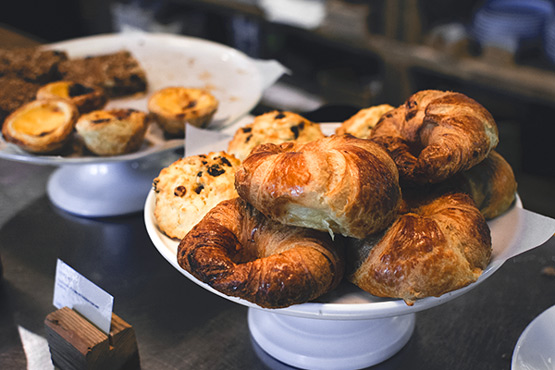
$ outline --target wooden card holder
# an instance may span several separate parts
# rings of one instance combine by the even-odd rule
[[[111,330],[108,335],[100,330],[93,324],[77,312],[67,307],[64,307],[49,314],[45,320],[45,328],[53,364],[61,370],[70,369],[100,369],[104,370],[119,369],[140,369],[140,364],[137,344],[133,327],[116,315],[112,314]]]

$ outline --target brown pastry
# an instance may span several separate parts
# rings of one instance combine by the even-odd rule
[[[149,98],[148,105],[148,109],[156,121],[162,128],[166,132],[172,135],[183,136],[185,132],[185,124],[187,123],[197,127],[206,127],[218,109],[219,102],[211,93],[204,89],[180,87],[168,87],[157,91]]]
[[[235,171],[240,165],[239,160],[232,155],[222,152],[213,152],[206,154],[191,156],[179,159],[167,167],[163,168],[153,182],[153,186],[155,194],[155,208],[154,213],[158,226],[163,233],[172,238],[182,239],[204,216],[207,212],[221,201],[237,197],[237,193],[234,186]]]
[[[356,138],[350,135],[334,136],[302,144],[289,142],[278,145],[272,144],[264,144],[255,148],[236,173],[235,183],[238,194],[267,216],[282,223],[316,229],[358,238],[363,238],[370,234],[381,231],[393,221],[397,214],[401,199],[401,195],[395,163],[381,147],[367,140]]]
[[[371,140],[383,146],[390,154],[397,164],[401,179],[418,183],[434,183],[442,181],[457,173],[467,170],[483,160],[498,143],[498,133],[496,124],[492,116],[483,106],[463,94],[433,90],[424,90],[413,95],[401,106],[385,114],[371,132]]]
[[[101,88],[94,86],[93,87],[82,85],[82,84],[70,81],[57,81],[46,84],[40,87],[36,95],[36,99],[42,99],[59,98],[69,100],[75,104],[81,114],[103,108],[107,101],[107,96]]]
[[[456,191],[461,191],[469,194],[486,219],[492,219],[504,213],[515,202],[517,187],[517,183],[511,166],[500,154],[492,150],[486,159],[470,169],[447,181],[442,187]]]
[[[407,304],[412,305],[416,299],[431,296],[439,296],[450,291],[461,288],[476,281],[488,264],[492,253],[490,230],[484,218],[471,199],[465,193],[443,195],[408,203],[408,210],[403,214],[384,232],[362,240],[352,239],[347,241],[348,259],[347,279],[364,290],[376,296],[402,298]]]
[[[32,101],[35,99],[36,93],[40,87],[40,85],[35,83],[29,82],[17,77],[3,76],[5,77],[0,77],[0,122],[3,122],[8,115],[24,104]]]
[[[0,49],[0,76],[8,76],[39,84],[44,84],[56,80],[60,78],[59,69],[59,64],[69,58],[65,52],[57,50],[49,50],[38,48],[18,48],[14,49]]]
[[[238,129],[229,143],[227,151],[233,154],[241,160],[244,160],[254,148],[258,145],[266,143],[280,144],[284,142],[294,141],[300,143],[306,143],[324,137],[319,124],[310,121],[296,113],[285,111],[279,111],[275,110],[256,116],[252,122]]]
[[[72,132],[78,116],[77,108],[70,102],[59,99],[50,99],[48,100],[34,100],[22,106],[9,115],[6,119],[2,128],[2,133],[5,140],[15,144],[24,150],[33,153],[52,153],[61,149],[68,140]]]
[[[385,113],[390,111],[395,108],[388,104],[382,104],[380,105],[374,106],[360,110],[354,115],[345,121],[336,129],[335,133],[339,135],[347,133],[359,138],[367,139],[370,137],[371,131]]]
[[[75,126],[77,133],[82,139],[86,148],[95,154],[102,156],[111,156],[124,154],[133,152],[139,149],[143,143],[146,131],[149,125],[150,119],[146,113],[132,109],[112,109],[110,110],[97,110],[80,116]]]
[[[309,229],[283,225],[270,220],[239,197],[219,203],[179,243],[177,258],[179,265],[199,280],[208,284],[215,289],[227,295],[241,298],[266,308],[279,308],[313,300],[336,287],[342,279],[344,270],[344,262],[338,245],[334,244],[328,234]]]
[[[72,81],[88,86],[97,86],[103,89],[110,98],[114,97],[118,97],[145,92],[148,84],[145,70],[129,51],[124,50],[108,54],[96,55],[71,59],[60,63],[59,68],[63,80]]]

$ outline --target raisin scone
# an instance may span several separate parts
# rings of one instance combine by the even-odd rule
[[[255,147],[261,144],[269,143],[276,144],[293,141],[300,143],[304,143],[316,140],[325,136],[321,130],[320,125],[309,120],[298,114],[288,111],[276,111],[278,110],[265,113],[254,118],[253,122],[237,130],[234,136],[228,145],[228,153],[233,154],[242,161],[246,158]]]
[[[394,108],[393,106],[386,104],[374,106],[368,108],[362,109],[341,124],[341,126],[336,129],[336,134],[340,135],[343,134],[348,133],[356,137],[364,139],[368,139],[373,128],[378,122],[383,115]]]
[[[181,158],[163,169],[153,182],[153,187],[155,194],[155,208],[154,213],[159,229],[171,238],[181,239],[216,205],[221,201],[237,197],[237,193],[234,186],[235,173],[240,164],[239,160],[226,152],[221,151]]]

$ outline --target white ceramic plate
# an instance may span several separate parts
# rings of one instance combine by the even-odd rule
[[[514,350],[512,360],[512,370],[551,370],[555,369],[555,306],[552,306],[537,317],[528,325],[521,335]]]
[[[492,237],[493,249],[493,257],[491,262],[477,282],[466,287],[440,296],[421,299],[415,302],[413,306],[407,306],[403,300],[374,297],[351,284],[346,283],[326,296],[320,298],[318,302],[311,302],[272,311],[295,316],[328,319],[370,319],[396,316],[420,311],[441,304],[459,296],[478,285],[490,276],[503,264],[506,259],[515,254],[515,249],[520,247],[524,244],[519,238],[526,225],[525,215],[521,214],[522,206],[519,198],[516,205],[509,211],[489,223]],[[154,215],[155,195],[151,189],[146,201],[144,214],[147,231],[154,245],[166,260],[187,277],[204,288],[227,299],[251,307],[260,308],[254,304],[245,300],[225,295],[198,280],[178,265],[176,255],[177,255],[178,241],[169,238],[158,229]],[[324,123],[321,130],[327,135],[332,134],[337,126],[337,123]],[[215,150],[218,148],[209,148]]]
[[[155,91],[164,87],[177,85],[206,88],[214,94],[220,103],[212,123],[211,127],[223,127],[237,120],[249,112],[258,103],[263,91],[264,79],[256,62],[237,50],[226,46],[205,40],[169,34],[128,33],[93,36],[47,45],[47,48],[65,50],[71,58],[110,53],[123,49],[129,50],[138,60],[146,71],[149,85],[146,94],[139,98],[122,98],[111,101],[107,107],[128,107],[145,111],[148,97]],[[109,157],[84,156],[80,155],[56,156],[35,155],[27,153],[13,145],[7,143],[0,138],[0,158],[44,164],[94,163],[138,159],[156,152],[172,149],[183,145],[183,139],[167,140],[156,124],[152,124],[146,136],[144,144],[139,151],[131,154]]]

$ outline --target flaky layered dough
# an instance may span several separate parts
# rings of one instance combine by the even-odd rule
[[[279,308],[312,300],[336,287],[342,278],[344,271],[344,262],[339,245],[333,243],[329,235],[313,230],[283,225],[270,220],[239,197],[219,203],[182,239],[179,245],[177,257],[179,265],[198,279],[227,295],[239,297],[265,308]]]
[[[284,224],[300,226],[360,238],[382,230],[391,223],[396,216],[401,198],[396,165],[383,149],[370,141],[347,135],[337,136],[335,135],[304,144],[286,143],[280,145],[264,144],[254,149],[236,172],[235,185],[239,195],[268,217]]]
[[[408,202],[408,210],[397,219],[385,232],[360,240],[351,239],[348,243],[348,280],[375,296],[401,298],[411,306],[416,299],[431,296],[439,296],[450,291],[461,288],[476,281],[489,262],[491,255],[491,238],[489,228],[484,218],[468,195],[461,193],[453,193],[431,198],[414,203]]]
[[[462,173],[447,181],[442,188],[453,191],[461,191],[467,193],[474,201],[479,209],[486,219],[492,219],[507,211],[514,202],[516,197],[517,183],[511,166],[498,152],[492,151],[485,160],[481,162],[469,170]]]
[[[413,95],[401,106],[385,114],[371,132],[371,140],[383,146],[391,155],[398,167],[401,179],[419,183],[436,183],[444,180],[457,173],[469,169],[483,160],[498,143],[498,132],[496,124],[490,113],[481,105],[474,100],[460,93],[431,90],[424,90]]]

